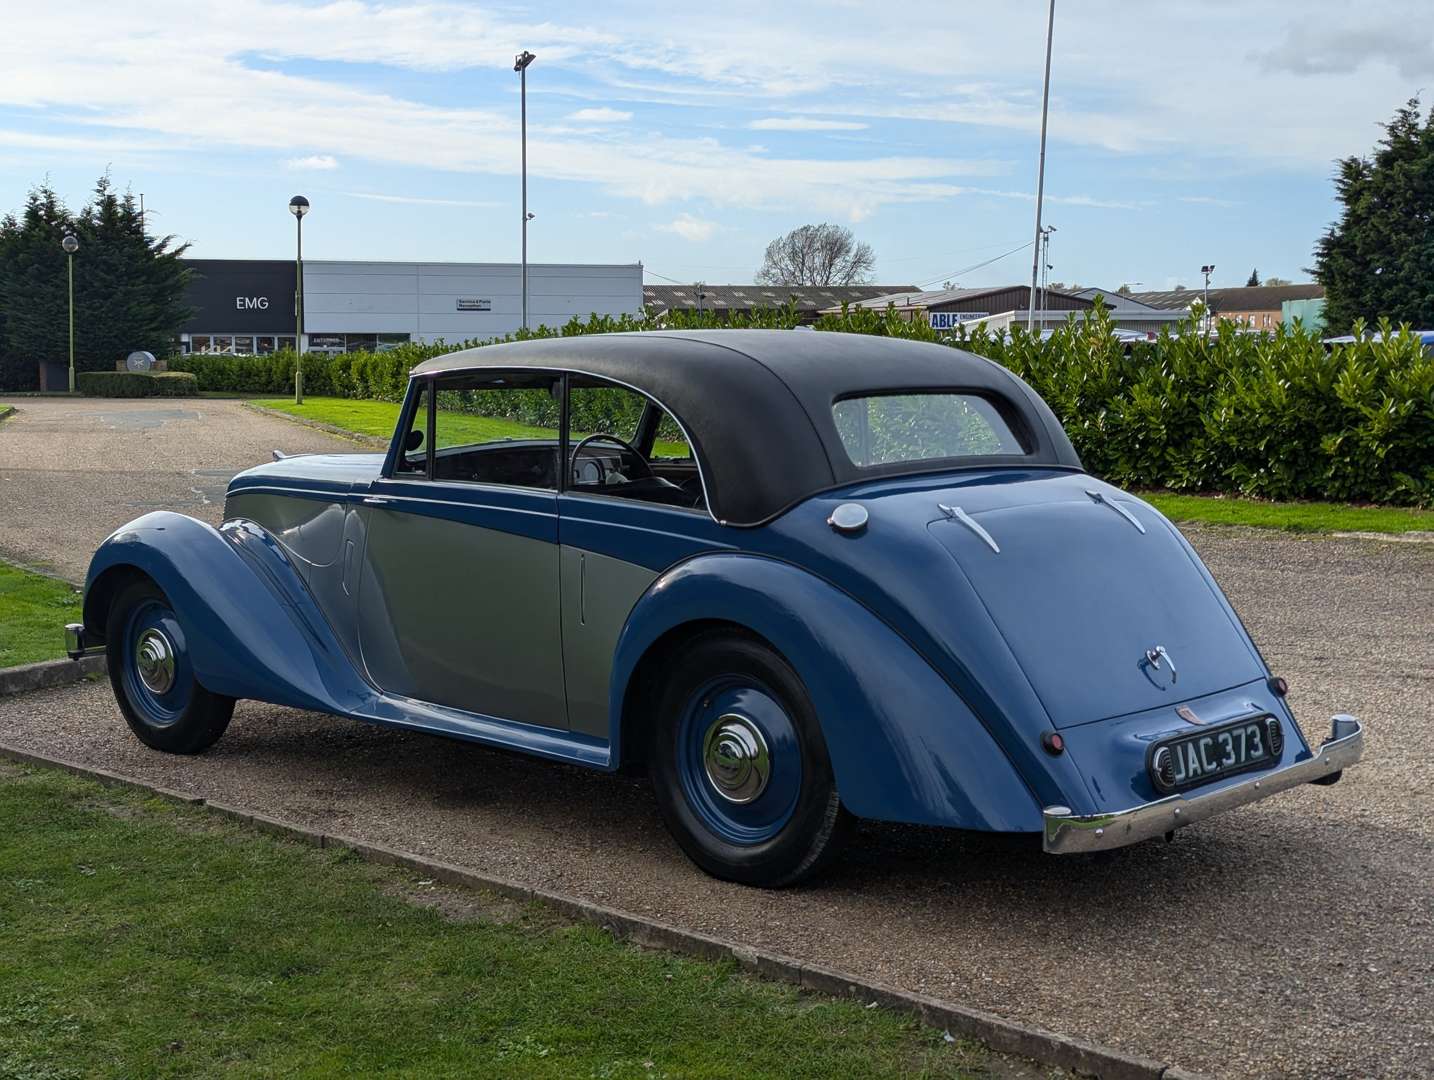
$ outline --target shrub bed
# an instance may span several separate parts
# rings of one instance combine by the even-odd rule
[[[1313,499],[1434,506],[1434,361],[1414,337],[1385,327],[1382,341],[1356,328],[1356,342],[1326,349],[1316,333],[1295,326],[1267,335],[1242,334],[1227,323],[1205,336],[1193,318],[1152,342],[1128,345],[1115,338],[1107,310],[1073,316],[1044,341],[1018,328],[1005,336],[979,330],[940,337],[925,324],[866,309],[825,316],[816,323],[817,331],[859,333],[937,341],[980,354],[1014,371],[1045,399],[1067,430],[1087,469],[1121,486],[1192,492],[1219,492],[1282,500]],[[429,357],[493,342],[469,341],[457,344],[409,344],[385,353],[304,357],[306,392],[393,401],[402,399],[409,369]],[[171,361],[171,369],[193,372],[203,390],[282,394],[292,391],[295,355],[291,352],[264,357],[191,356]],[[519,338],[662,329],[796,326],[797,313],[788,308],[750,313],[720,324],[711,314],[671,313],[663,317],[599,316],[520,334]],[[595,394],[591,415],[574,415],[577,430],[603,430],[611,419]],[[506,419],[551,427],[552,416],[501,413]],[[479,394],[467,406],[478,412],[494,407]],[[508,405],[529,395],[501,395]]]
[[[118,398],[169,397],[195,396],[200,390],[200,383],[194,375],[186,372],[170,371],[149,373],[121,371],[94,371],[76,373],[76,389],[85,396]]]

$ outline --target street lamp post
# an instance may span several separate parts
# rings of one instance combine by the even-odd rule
[[[1027,329],[1029,334],[1033,330],[1038,275],[1041,261],[1042,217],[1043,192],[1051,65],[1055,0],[1049,0],[1047,33],[1038,173],[1034,247]]]
[[[303,404],[303,379],[302,362],[304,325],[302,247],[302,220],[310,207],[309,200],[302,195],[294,195],[287,206],[296,219],[296,291],[295,295],[296,339],[295,404]]]
[[[527,204],[526,149],[526,70],[536,57],[534,53],[524,50],[515,57],[514,70],[520,74],[520,123],[521,159],[522,247],[521,283],[522,301],[522,329],[528,329],[529,319],[527,253],[527,226],[532,217],[528,212]]]
[[[1210,316],[1209,301],[1208,297],[1210,277],[1215,267],[1213,264],[1209,264],[1201,266],[1201,272],[1204,278],[1204,286],[1203,303],[1205,310],[1204,316],[1207,334],[1212,325]]]
[[[73,256],[79,247],[78,239],[72,234],[68,234],[63,237],[61,245],[67,257],[69,340],[68,388],[70,393],[74,393],[76,389],[75,356],[74,310]]]

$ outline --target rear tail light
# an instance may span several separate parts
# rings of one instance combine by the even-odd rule
[[[1284,739],[1282,725],[1278,719],[1272,717],[1266,720],[1267,739],[1272,756],[1278,757],[1282,754]]]
[[[1157,787],[1164,792],[1172,791],[1176,781],[1172,754],[1168,748],[1162,746],[1155,753],[1151,763],[1151,771]]]

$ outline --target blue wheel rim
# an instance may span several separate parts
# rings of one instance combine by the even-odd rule
[[[138,604],[128,615],[119,647],[121,651],[121,680],[129,703],[147,724],[159,728],[169,727],[178,720],[192,699],[195,684],[185,645],[185,639],[174,612],[162,600],[152,599]]]
[[[801,748],[797,730],[786,709],[768,687],[747,676],[725,676],[705,682],[689,698],[678,724],[678,772],[687,804],[706,827],[726,842],[741,845],[757,845],[779,834],[794,815],[802,784]],[[756,763],[765,759],[765,769]]]

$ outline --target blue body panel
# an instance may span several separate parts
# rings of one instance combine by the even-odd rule
[[[715,554],[697,557],[664,574],[635,608],[616,650],[611,715],[620,718],[626,688],[641,656],[665,633],[695,620],[717,619],[745,626],[774,644],[802,678],[820,720],[844,804],[860,817],[1003,831],[1039,829],[1040,808],[1031,792],[966,704],[908,644],[855,600],[800,568],[769,558],[740,554]]]
[[[693,511],[569,493],[557,496],[557,515],[533,513],[533,536],[642,566],[658,576],[630,611],[613,655],[608,739],[523,724],[382,693],[334,631],[280,543],[254,522],[231,522],[219,530],[174,514],[150,514],[116,532],[95,555],[89,583],[117,567],[134,566],[165,589],[186,627],[198,681],[212,691],[469,739],[599,768],[618,768],[624,709],[640,660],[664,635],[710,619],[737,624],[765,638],[794,666],[816,706],[844,805],[861,817],[1002,831],[1039,831],[1042,806],[1063,805],[1080,815],[1121,808],[1153,798],[1142,754],[1150,739],[1182,726],[1174,707],[1191,700],[1217,717],[1254,706],[1289,720],[1288,709],[1266,687],[1268,671],[1238,619],[1189,545],[1153,507],[1073,469],[1007,467],[875,480],[817,494],[760,527],[734,529]],[[383,454],[289,458],[236,476],[230,492],[279,494],[358,507],[365,496],[396,495],[416,481],[382,478]],[[481,525],[487,512],[522,510],[522,492],[451,484],[421,512]],[[835,532],[826,521],[836,506],[853,500],[869,510],[869,525],[855,536]],[[1180,682],[1142,664],[1143,649],[1166,645],[1180,667]],[[1041,736],[1060,727],[1070,751],[1055,757],[1041,749]],[[1307,758],[1309,750],[1290,723],[1285,759]]]

